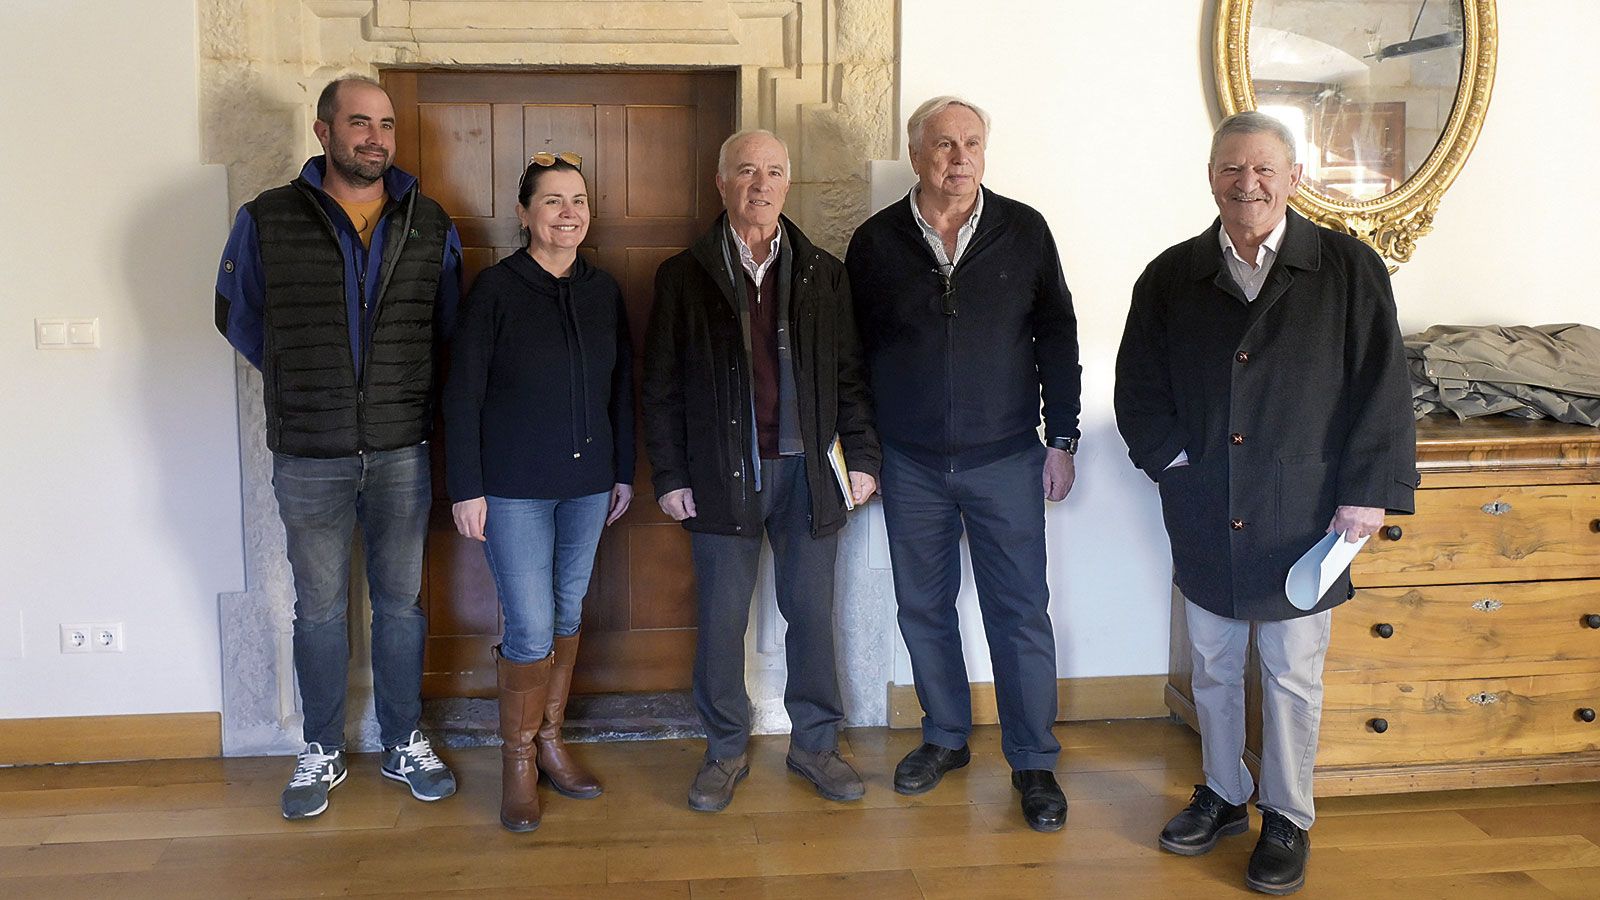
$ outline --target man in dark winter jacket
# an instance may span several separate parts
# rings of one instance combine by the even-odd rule
[[[319,98],[314,130],[326,154],[309,160],[292,184],[267,191],[241,208],[223,254],[216,289],[216,326],[262,375],[268,447],[273,453],[273,483],[284,526],[296,593],[293,647],[307,746],[280,801],[286,819],[310,818],[327,808],[329,791],[346,777],[344,725],[348,658],[347,593],[353,528],[362,526],[372,609],[371,653],[384,776],[405,783],[419,800],[439,800],[455,792],[454,778],[419,730],[421,669],[426,623],[419,605],[423,548],[431,499],[428,446],[435,398],[435,353],[451,321],[460,292],[460,242],[450,219],[438,204],[419,193],[415,178],[393,167],[395,112],[385,91],[369,78],[349,77],[330,82]]]
[[[764,533],[772,544],[778,608],[787,622],[785,705],[793,727],[786,764],[830,800],[851,801],[864,795],[862,780],[836,750],[843,716],[834,649],[834,569],[839,531],[846,518],[845,490],[852,504],[863,502],[875,492],[879,450],[843,265],[781,215],[790,180],[788,148],[768,131],[735,133],[721,146],[716,183],[727,212],[697,244],[660,265],[646,343],[643,391],[646,445],[660,508],[691,532],[693,563],[698,585],[698,642],[693,678],[694,699],[708,736],[708,751],[688,793],[691,808],[712,812],[728,806],[738,782],[748,774],[749,701],[745,688],[744,639]],[[836,471],[832,445],[842,446],[842,465]]]
[[[1257,111],[1224,119],[1214,134],[1208,171],[1220,218],[1202,234],[1162,252],[1137,282],[1116,366],[1116,420],[1135,464],[1158,483],[1173,555],[1176,586],[1184,597],[1205,782],[1159,836],[1162,848],[1185,856],[1208,852],[1220,837],[1248,832],[1247,803],[1255,788],[1245,764],[1245,665],[1252,624],[1263,675],[1263,734],[1259,799],[1264,824],[1245,876],[1249,887],[1270,894],[1290,893],[1303,885],[1313,817],[1312,776],[1321,715],[1323,662],[1330,633],[1331,609],[1351,596],[1346,573],[1308,610],[1290,604],[1285,579],[1296,560],[1330,532],[1354,542],[1379,530],[1387,513],[1413,512],[1415,437],[1406,367],[1389,278],[1380,257],[1357,239],[1315,225],[1285,207],[1301,176],[1293,136],[1282,123]]]
[[[961,581],[959,540],[965,529],[992,662],[1004,753],[1029,827],[1052,832],[1063,826],[1068,805],[1052,771],[1061,748],[1051,731],[1057,712],[1055,642],[1048,610],[1044,502],[1063,500],[1073,483],[1080,393],[1076,322],[1053,236],[1039,212],[981,186],[990,121],[985,113],[964,100],[946,96],[926,101],[908,120],[909,153],[920,181],[907,197],[878,212],[856,231],[846,257],[875,396],[881,398],[878,422],[884,445],[883,494],[900,627],[908,648],[923,719],[923,744],[902,759],[893,776],[897,792],[916,795],[934,788],[946,771],[966,765],[973,714],[955,604]],[[1046,443],[1040,440],[1041,393]]]

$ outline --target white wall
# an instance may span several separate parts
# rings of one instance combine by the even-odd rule
[[[217,594],[243,586],[233,353],[211,327],[211,279],[228,223],[223,171],[200,166],[194,5],[186,0],[110,3],[91,0],[8,0],[0,10],[0,106],[7,120],[0,147],[0,307],[0,503],[0,718],[220,710]],[[50,351],[34,349],[34,317],[100,317],[101,350]],[[120,654],[61,655],[57,646],[60,623],[123,622],[126,650]]]
[[[210,326],[211,281],[229,214],[221,170],[199,165],[194,6],[184,0],[115,4],[85,0],[8,0],[0,8],[0,103],[9,125],[0,139],[0,462],[0,574],[0,718],[220,709],[216,594],[243,587],[232,353]],[[1072,497],[1050,510],[1051,585],[1063,676],[1155,673],[1166,670],[1167,550],[1153,487],[1129,465],[1111,418],[1112,362],[1133,280],[1155,252],[1204,228],[1214,213],[1201,173],[1215,110],[1206,4],[1172,0],[1130,5],[993,0],[978,14],[955,0],[902,0],[902,114],[933,93],[963,92],[996,115],[987,183],[1044,211],[1056,233],[1077,303],[1085,368],[1085,442]],[[1600,5],[1582,0],[1500,3],[1501,61],[1485,133],[1413,261],[1395,278],[1404,329],[1451,323],[1587,321],[1595,325],[1593,236],[1600,234],[1600,184],[1581,169],[1589,148],[1600,145],[1600,58],[1585,45],[1600,28]],[[99,351],[51,352],[33,350],[32,319],[42,316],[100,316],[105,344]],[[127,652],[65,657],[56,650],[60,622],[124,621]],[[988,678],[987,655],[969,640],[973,679]],[[892,197],[905,181],[877,182]]]
[[[1169,1],[1134,4],[993,0],[980,8],[954,0],[903,0],[901,119],[929,96],[956,92],[985,107],[995,119],[985,179],[989,187],[1041,209],[1058,239],[1078,315],[1084,372],[1083,448],[1078,457],[1078,483],[1067,500],[1049,511],[1050,585],[1062,677],[1166,672],[1170,558],[1154,485],[1132,467],[1114,425],[1111,403],[1114,359],[1134,280],[1157,252],[1206,228],[1215,214],[1203,172],[1217,106],[1211,72],[1209,3]],[[1600,138],[1600,57],[1587,44],[1600,29],[1600,4],[1582,0],[1499,3],[1501,45],[1496,83],[1484,133],[1414,258],[1394,279],[1403,330],[1410,332],[1434,324],[1585,322],[1600,325],[1593,289],[1600,257],[1592,245],[1600,230],[1600,183],[1582,167]],[[989,672],[970,582],[961,602],[972,679],[987,680]],[[896,197],[905,189],[908,165],[874,167],[875,193]],[[902,650],[895,680],[910,681]]]

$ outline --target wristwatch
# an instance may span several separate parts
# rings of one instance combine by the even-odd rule
[[[1075,437],[1052,437],[1047,440],[1046,444],[1048,448],[1063,450],[1070,455],[1075,455],[1078,449],[1079,439]]]

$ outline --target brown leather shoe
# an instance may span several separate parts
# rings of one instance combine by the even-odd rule
[[[731,801],[737,784],[749,774],[748,753],[742,753],[735,758],[719,761],[707,755],[689,790],[688,803],[691,809],[709,812],[719,811],[727,807]]]
[[[534,663],[517,663],[501,658],[497,644],[494,650],[497,672],[502,764],[502,795],[500,821],[506,829],[516,832],[532,832],[540,824],[541,810],[537,789],[539,771],[536,757],[535,738],[543,720],[554,654]]]
[[[789,769],[812,783],[823,798],[838,802],[846,802],[860,799],[864,794],[864,785],[859,775],[840,755],[837,749],[813,752],[790,746],[785,763]]]
[[[557,636],[554,641],[553,661],[543,721],[536,738],[538,767],[557,792],[570,798],[587,799],[601,796],[602,788],[598,780],[574,759],[563,742],[561,731],[579,645],[579,635],[566,637]]]

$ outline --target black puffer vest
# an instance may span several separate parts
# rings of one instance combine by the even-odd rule
[[[362,371],[356,372],[350,349],[343,257],[335,228],[310,184],[300,179],[262,194],[249,205],[258,228],[266,295],[263,373],[268,446],[276,453],[323,458],[349,456],[361,451],[398,449],[428,440],[432,427],[435,392],[435,303],[450,219],[439,205],[413,189],[385,209],[386,235],[377,297],[370,299],[377,318],[364,351]]]

